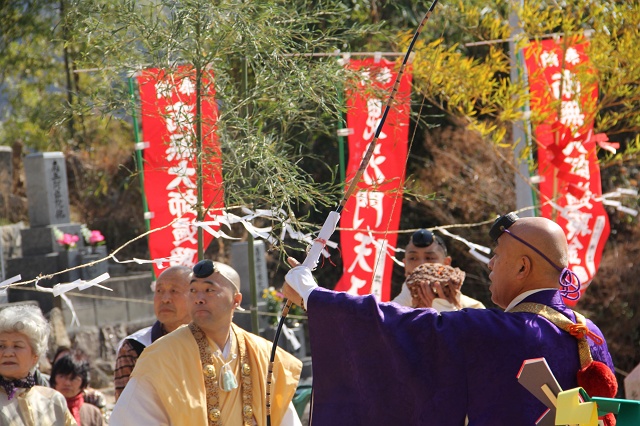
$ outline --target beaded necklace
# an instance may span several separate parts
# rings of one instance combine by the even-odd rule
[[[219,395],[219,382],[214,364],[214,352],[208,343],[205,333],[195,323],[190,323],[188,326],[194,337],[197,343],[199,351],[204,379],[207,403],[207,415],[209,422],[209,426],[222,426]],[[241,372],[242,380],[241,380],[243,426],[254,426],[252,403],[252,386],[250,374],[251,370],[247,357],[246,346],[243,334],[238,335],[232,327],[233,331],[238,343],[238,349],[240,353]]]

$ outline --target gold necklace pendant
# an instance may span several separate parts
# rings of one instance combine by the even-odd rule
[[[214,363],[214,354],[209,345],[205,333],[196,325],[191,322],[188,326],[197,343],[199,351],[205,385],[207,408],[207,417],[209,421],[209,426],[222,426],[221,416],[219,390],[220,389],[218,377]],[[234,330],[238,344],[238,349],[240,353],[241,374],[242,374],[241,386],[243,409],[242,413],[244,426],[251,426],[254,424],[253,420],[252,397],[251,368],[248,362],[246,347],[243,335],[237,335]],[[238,385],[235,377],[227,364],[221,373],[223,390],[228,391],[237,388]],[[230,378],[224,377],[231,374]]]

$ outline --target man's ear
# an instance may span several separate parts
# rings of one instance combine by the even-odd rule
[[[521,278],[525,278],[530,274],[531,270],[531,260],[528,255],[524,255],[520,257],[518,264],[518,270],[517,277],[523,279]]]
[[[237,305],[235,306],[239,306],[241,305],[242,297],[242,293],[239,292],[235,294],[234,299],[234,303]]]
[[[448,256],[444,258],[443,263],[445,265],[451,265],[452,260],[451,256]]]

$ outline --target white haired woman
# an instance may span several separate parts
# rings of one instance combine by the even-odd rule
[[[34,372],[37,362],[47,347],[50,329],[49,325],[38,307],[30,305],[19,305],[5,308],[0,313],[0,425],[23,425],[28,426],[43,425],[60,426],[77,425],[68,409],[64,396],[53,389],[35,385]]]

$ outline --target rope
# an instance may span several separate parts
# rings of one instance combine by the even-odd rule
[[[604,339],[599,336],[590,330],[589,330],[587,326],[583,324],[575,324],[567,326],[567,331],[573,336],[579,339],[584,339],[587,337],[591,338],[598,346],[604,343]]]

